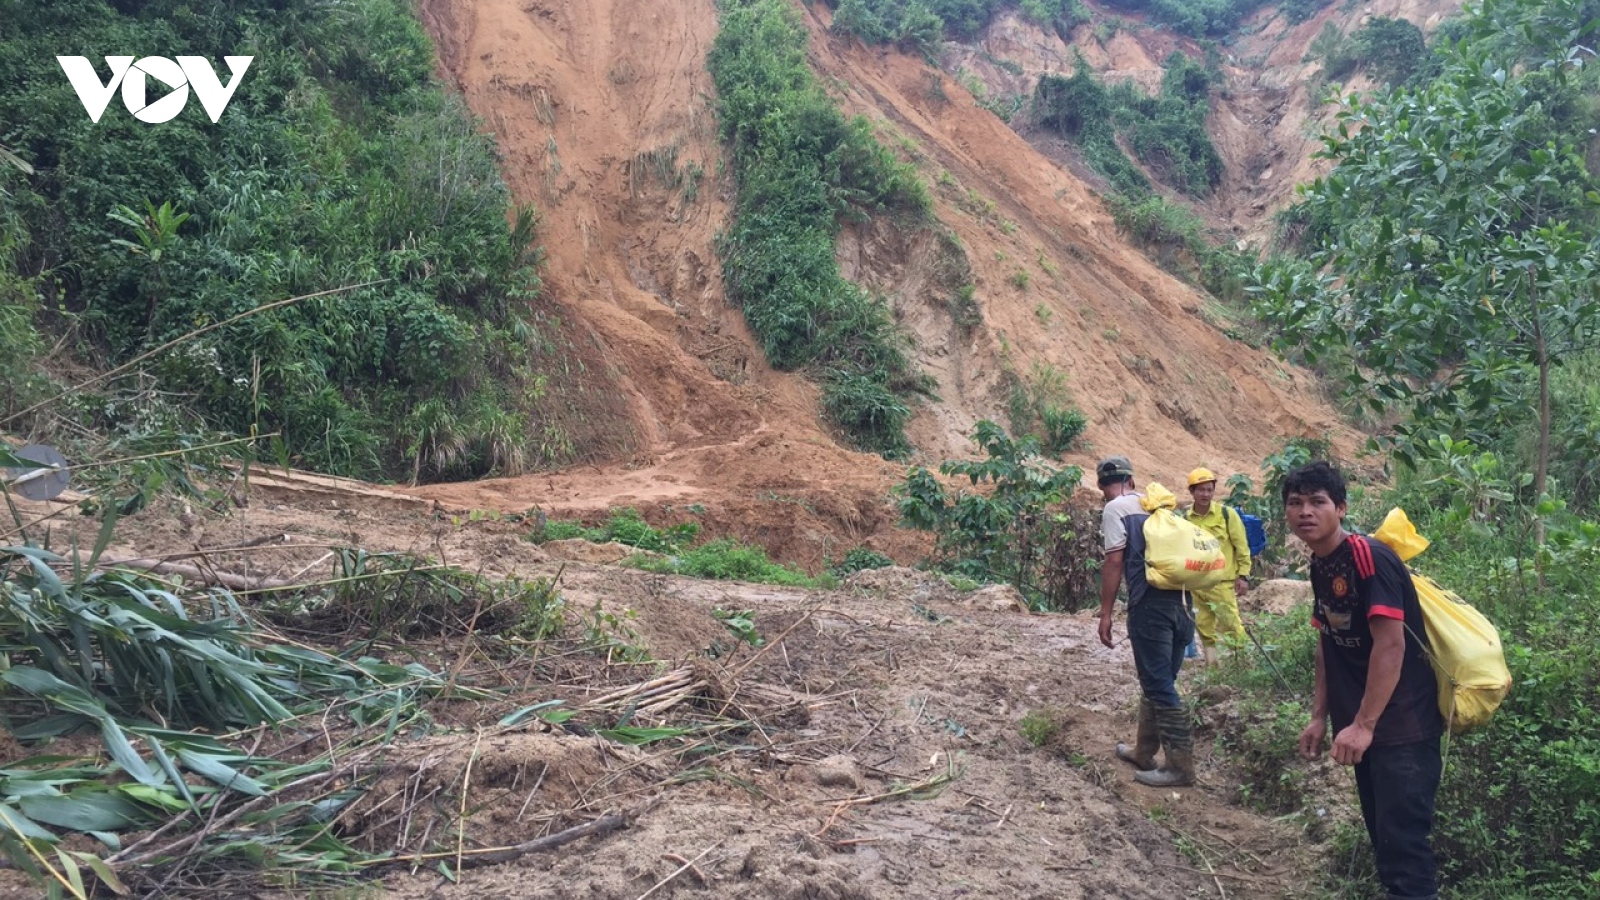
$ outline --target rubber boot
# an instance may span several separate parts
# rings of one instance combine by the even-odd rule
[[[1140,698],[1136,742],[1133,746],[1123,743],[1118,743],[1115,748],[1116,756],[1141,771],[1147,771],[1156,769],[1155,753],[1160,749],[1160,737],[1156,719],[1155,707],[1148,699]]]
[[[1203,655],[1203,661],[1206,666],[1215,666],[1220,660],[1219,649],[1214,645],[1204,645],[1202,649]]]
[[[1165,755],[1165,763],[1161,768],[1151,771],[1143,771],[1135,773],[1135,780],[1141,784],[1154,787],[1175,787],[1192,785],[1194,779],[1193,756],[1193,741],[1187,711],[1181,707],[1155,707],[1155,713],[1160,739]]]

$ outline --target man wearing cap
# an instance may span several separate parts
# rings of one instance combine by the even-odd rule
[[[1213,587],[1194,592],[1195,619],[1204,658],[1208,665],[1217,662],[1219,641],[1231,650],[1241,646],[1247,637],[1240,615],[1237,598],[1248,591],[1252,564],[1247,533],[1239,512],[1214,501],[1218,478],[1209,469],[1202,467],[1189,472],[1187,481],[1194,502],[1186,518],[1219,539],[1227,564],[1223,581]]]
[[[1116,755],[1139,770],[1134,777],[1139,783],[1159,788],[1193,784],[1192,735],[1188,715],[1177,692],[1176,679],[1195,629],[1182,592],[1154,588],[1146,582],[1143,525],[1148,516],[1134,487],[1132,465],[1125,456],[1111,456],[1097,464],[1097,482],[1107,503],[1102,516],[1104,555],[1101,570],[1101,607],[1098,628],[1099,639],[1107,648],[1115,646],[1112,637],[1113,612],[1118,589],[1125,577],[1128,584],[1128,633],[1142,694],[1135,745],[1117,744]],[[1165,765],[1157,768],[1156,750],[1165,751]]]

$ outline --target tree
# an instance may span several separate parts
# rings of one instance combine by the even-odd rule
[[[1415,449],[1415,436],[1447,432],[1483,440],[1525,420],[1528,400],[1535,399],[1539,431],[1534,490],[1543,494],[1550,453],[1550,370],[1600,328],[1600,246],[1593,227],[1600,201],[1583,162],[1574,115],[1575,77],[1589,53],[1575,42],[1584,31],[1583,0],[1508,0],[1475,10],[1470,37],[1439,49],[1444,61],[1440,76],[1426,86],[1343,100],[1335,132],[1324,137],[1320,156],[1338,164],[1328,175],[1301,189],[1307,212],[1330,223],[1305,262],[1268,263],[1256,274],[1260,313],[1277,326],[1279,348],[1300,347],[1311,363],[1333,351],[1346,362],[1346,388],[1380,412],[1396,401],[1409,406],[1412,420],[1400,427],[1400,453]]]
[[[983,461],[947,460],[938,469],[944,476],[967,477],[975,490],[950,496],[938,479],[922,466],[913,466],[897,490],[902,525],[937,535],[936,553],[944,568],[979,581],[1012,583],[1037,609],[1058,601],[1049,570],[1053,546],[1067,522],[1063,511],[1051,512],[1062,505],[1081,480],[1082,470],[1076,466],[1058,467],[1040,456],[1036,438],[1012,439],[994,421],[978,421],[973,438],[989,457]]]

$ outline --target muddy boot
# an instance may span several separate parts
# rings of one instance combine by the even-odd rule
[[[1165,754],[1165,765],[1153,771],[1142,771],[1135,774],[1135,780],[1141,784],[1154,787],[1174,787],[1191,785],[1194,779],[1192,735],[1186,709],[1180,707],[1156,707],[1155,712],[1160,738]]]
[[[1155,707],[1146,699],[1140,698],[1136,742],[1133,746],[1123,743],[1117,743],[1115,750],[1117,757],[1142,771],[1148,771],[1156,768],[1155,755],[1160,746],[1160,738],[1156,720]]]

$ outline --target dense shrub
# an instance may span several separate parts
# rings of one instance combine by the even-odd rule
[[[10,87],[0,97],[0,140],[37,169],[24,183],[8,177],[8,212],[22,221],[27,239],[0,243],[0,283],[30,282],[38,294],[55,295],[89,341],[82,351],[120,361],[197,328],[275,300],[373,281],[369,287],[300,302],[209,334],[150,364],[162,390],[182,397],[215,426],[239,433],[277,431],[300,464],[350,475],[475,475],[529,466],[529,415],[540,384],[528,360],[539,343],[529,304],[538,296],[531,210],[507,229],[508,192],[497,176],[492,148],[458,101],[432,82],[433,53],[408,5],[394,0],[362,0],[337,6],[297,0],[251,9],[160,0],[128,8],[89,0],[25,3],[0,41],[0,75]],[[91,122],[57,67],[38,50],[43,45],[90,49],[153,48],[218,60],[229,53],[255,56],[222,120],[213,125],[196,101],[164,125],[140,124],[114,103],[98,124]],[[442,414],[422,423],[412,414],[432,401]]]
[[[580,523],[549,519],[529,534],[529,539],[535,542],[578,538],[597,543],[613,542],[643,550],[661,553],[672,553],[691,545],[700,534],[700,525],[694,522],[684,522],[658,529],[648,524],[639,511],[629,507],[622,507],[613,510],[603,524],[593,527],[586,527]]]
[[[855,572],[892,566],[895,562],[886,555],[865,546],[857,546],[848,551],[842,559],[828,566],[829,573],[838,578],[843,578]]]
[[[1395,87],[1407,83],[1416,72],[1426,68],[1428,53],[1420,27],[1406,20],[1374,16],[1347,37],[1330,22],[1312,45],[1310,55],[1322,61],[1322,78],[1337,81],[1343,80],[1359,69],[1364,70],[1374,81]]]
[[[1238,28],[1245,18],[1267,4],[1265,0],[1108,0],[1108,5],[1115,9],[1148,14],[1154,19],[1181,33],[1194,37],[1218,37]],[[1328,0],[1299,0],[1287,14],[1291,21],[1302,21],[1326,4]]]
[[[683,551],[674,556],[662,558],[641,557],[624,560],[623,564],[654,572],[721,580],[733,580],[801,587],[822,587],[833,583],[827,578],[814,578],[795,568],[772,561],[762,548],[744,544],[729,538],[721,538]]]
[[[1117,145],[1113,117],[1116,111],[1110,92],[1086,65],[1080,64],[1070,78],[1053,75],[1044,75],[1036,86],[1034,98],[1035,119],[1041,126],[1056,131],[1079,147],[1090,165],[1107,179],[1113,193],[1142,196],[1150,191],[1149,181]]]
[[[1176,50],[1166,61],[1160,94],[1155,98],[1147,98],[1128,83],[1119,86],[1120,110],[1119,120],[1134,154],[1151,169],[1159,180],[1191,196],[1208,196],[1221,180],[1222,160],[1205,129],[1211,89],[1217,75]]]
[[[1245,297],[1243,273],[1254,258],[1247,253],[1235,250],[1213,239],[1198,216],[1191,210],[1153,194],[1137,199],[1115,194],[1106,199],[1117,228],[1132,239],[1135,244],[1155,253],[1155,258],[1169,269],[1194,280],[1218,298],[1241,302]]]
[[[1080,146],[1088,163],[1107,178],[1114,192],[1139,198],[1149,192],[1148,180],[1128,161],[1117,142],[1119,135],[1159,180],[1191,196],[1207,196],[1221,179],[1222,160],[1204,129],[1215,72],[1174,51],[1166,61],[1161,90],[1156,97],[1148,97],[1128,81],[1107,88],[1080,59],[1073,77],[1042,76],[1034,92],[1035,121]]]
[[[1076,611],[1097,600],[1099,552],[1096,513],[1071,507],[1067,502],[1083,473],[1077,466],[1057,467],[1041,458],[1036,438],[1011,439],[995,422],[979,421],[973,437],[989,458],[981,461],[945,461],[939,468],[941,475],[968,478],[973,486],[985,485],[985,493],[950,492],[925,468],[913,465],[896,491],[903,526],[934,533],[936,544],[931,564],[940,570],[979,582],[1012,583],[1035,610]]]
[[[1008,412],[1013,435],[1035,438],[1042,452],[1060,454],[1072,448],[1088,424],[1087,417],[1075,404],[1064,373],[1049,364],[1036,363],[1025,379],[1008,372],[1008,379],[1012,381]]]

